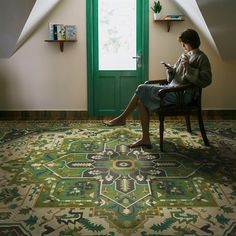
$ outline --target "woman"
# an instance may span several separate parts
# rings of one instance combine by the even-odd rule
[[[182,46],[184,51],[182,55],[178,59],[174,66],[162,62],[166,68],[167,79],[168,83],[167,87],[174,87],[179,85],[194,84],[195,86],[204,88],[210,84],[212,79],[211,67],[207,56],[199,48],[201,42],[198,33],[192,29],[188,29],[181,33],[178,39]],[[109,126],[125,125],[127,117],[138,107],[142,129],[142,137],[137,141],[128,145],[131,148],[141,147],[152,148],[149,133],[149,123],[150,119],[149,115],[149,111],[154,111],[160,107],[160,99],[157,94],[160,89],[162,89],[164,85],[150,84],[143,84],[138,86],[137,90],[131,99],[128,105],[122,114],[110,121],[103,122]],[[165,104],[176,104],[176,97],[174,93],[170,93],[165,98]],[[189,90],[185,95],[185,102],[189,103],[195,95],[197,90]]]

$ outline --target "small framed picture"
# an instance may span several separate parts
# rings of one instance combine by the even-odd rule
[[[77,30],[76,25],[65,25],[65,30],[66,40],[76,40],[77,38]]]

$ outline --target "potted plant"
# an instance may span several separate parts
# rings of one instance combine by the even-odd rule
[[[154,5],[150,8],[153,10],[154,14],[154,20],[156,20],[160,19],[160,13],[162,9],[162,6],[159,0],[158,1],[154,1]]]

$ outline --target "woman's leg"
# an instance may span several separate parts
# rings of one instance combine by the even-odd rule
[[[142,137],[137,141],[136,142],[129,145],[128,146],[132,148],[138,147],[141,146],[149,148],[151,148],[151,144],[149,132],[149,128],[150,116],[149,111],[147,109],[139,99],[138,103],[138,107],[140,115],[140,118],[142,130]]]
[[[126,119],[136,108],[139,100],[138,96],[135,94],[134,94],[126,108],[122,113],[122,114],[115,118],[110,121],[105,121],[104,123],[109,126],[124,125],[125,125]]]

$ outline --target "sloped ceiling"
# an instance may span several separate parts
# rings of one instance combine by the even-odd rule
[[[206,37],[209,41],[213,48],[215,48],[222,58],[226,60],[232,60],[236,59],[236,19],[234,15],[236,8],[236,0],[174,0],[176,3]],[[22,44],[44,18],[61,0],[0,0],[0,27],[1,31],[0,40],[0,58],[6,58],[11,56]]]
[[[16,49],[18,49],[25,41],[30,35],[37,27],[40,23],[56,6],[61,0],[37,0],[32,10],[20,36],[18,40],[16,45]]]
[[[7,58],[14,54],[14,53],[26,40],[30,35],[37,27],[40,22],[50,13],[61,0],[4,0],[0,0],[0,27],[1,31],[0,38],[0,58]]]
[[[227,60],[236,59],[236,19],[235,15],[236,11],[236,0],[197,0],[197,3],[201,11],[210,32],[214,40],[220,54],[223,59]]]
[[[198,28],[206,37],[209,41],[213,48],[215,48],[220,55],[222,59],[227,60],[236,60],[236,17],[235,19],[236,1],[234,0],[174,0],[179,7],[181,8],[185,15],[187,15]]]
[[[11,56],[14,53],[15,49],[16,43],[23,28],[34,5],[36,0],[1,0],[0,3],[0,27],[1,31],[0,38],[0,57],[3,58]]]

